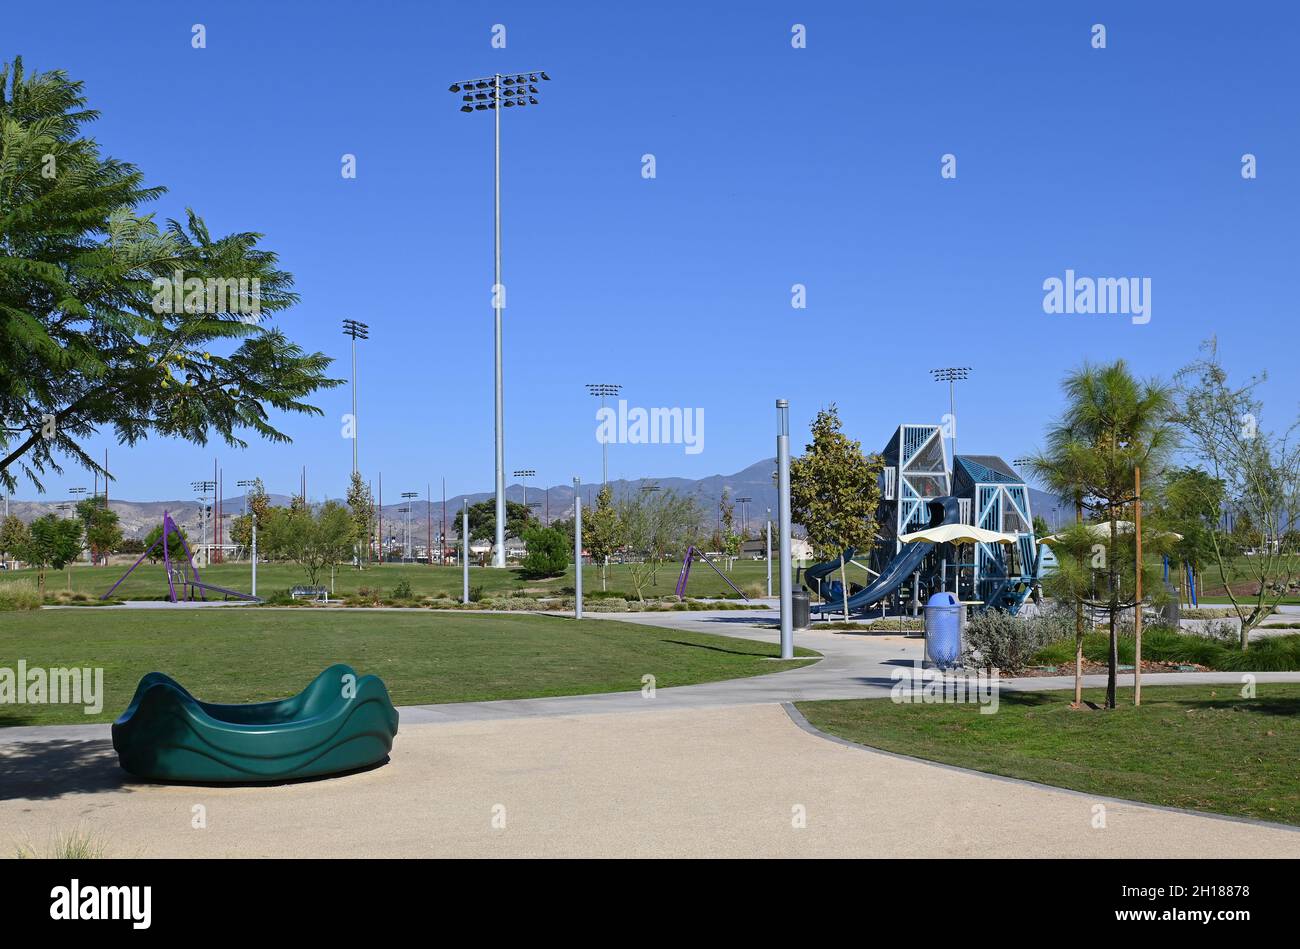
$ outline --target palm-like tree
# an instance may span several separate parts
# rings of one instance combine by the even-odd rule
[[[1123,360],[1100,366],[1087,364],[1068,374],[1062,384],[1066,405],[1060,419],[1048,430],[1048,447],[1034,467],[1052,487],[1075,499],[1077,516],[1086,510],[1110,523],[1110,543],[1106,556],[1109,639],[1107,707],[1114,708],[1118,662],[1117,623],[1123,603],[1120,569],[1121,554],[1117,523],[1121,513],[1134,503],[1135,470],[1140,467],[1152,486],[1177,444],[1176,432],[1171,419],[1174,407],[1171,387],[1156,380],[1143,381],[1134,377]],[[1076,697],[1079,693],[1079,652],[1076,648]],[[1077,616],[1081,616],[1081,605],[1076,596]],[[1076,640],[1080,639],[1081,621],[1076,628]]]

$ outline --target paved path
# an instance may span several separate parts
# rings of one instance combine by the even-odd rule
[[[56,753],[43,744],[31,758],[10,744],[0,794],[0,855],[26,843],[40,849],[55,833],[86,829],[114,855],[151,857],[524,856],[569,857],[1060,856],[1299,857],[1300,832],[1158,809],[992,778],[837,744],[803,731],[778,704],[739,707],[403,725],[390,764],[346,777],[265,788],[206,788],[141,785],[126,780],[105,742],[71,742]]]
[[[863,636],[814,631],[799,635],[799,643],[826,654],[816,665],[762,677],[662,690],[649,700],[639,693],[403,708],[401,730],[389,763],[364,773],[273,787],[215,788],[158,786],[134,781],[118,768],[105,725],[0,729],[0,857],[25,844],[41,850],[55,835],[85,829],[116,856],[796,856],[1300,857],[1300,831],[1148,807],[952,769],[839,743],[801,729],[780,704],[796,699],[887,696],[893,671],[920,657],[921,641],[898,636]],[[611,618],[773,640],[776,631],[753,628],[754,614],[686,614],[610,615]],[[1006,682],[1012,688],[1070,687],[1069,678]],[[1167,675],[1150,679],[1238,682],[1239,676]],[[1259,681],[1300,680],[1300,674],[1275,674]],[[193,827],[199,813],[207,827]]]

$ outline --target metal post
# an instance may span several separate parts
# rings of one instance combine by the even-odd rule
[[[794,655],[792,616],[791,574],[792,570],[791,553],[790,466],[789,428],[789,409],[787,400],[779,399],[776,403],[778,419],[777,451],[778,461],[778,506],[780,569],[780,654],[782,659],[792,659]]]
[[[353,457],[352,472],[355,476],[358,471],[357,390],[356,351],[356,336],[352,335],[351,343],[352,375],[352,425]]]
[[[771,520],[771,510],[767,508],[766,529],[766,589],[768,598],[772,597],[772,567]]]
[[[251,592],[253,596],[257,596],[257,526],[256,515],[252,516],[251,533],[252,548],[251,552],[252,562],[251,587]]]
[[[575,540],[574,556],[575,564],[575,619],[583,619],[583,604],[582,520],[581,500],[580,491],[581,485],[580,478],[574,477]]]
[[[469,570],[469,534],[468,501],[465,497],[463,503],[462,526],[462,555],[463,591],[462,600],[463,604],[468,604],[470,591]]]
[[[501,220],[500,183],[500,121],[503,108],[501,92],[502,78],[498,73],[493,82],[495,138],[494,220],[495,226],[495,275],[493,291],[495,338],[495,471],[496,475],[495,502],[496,519],[495,530],[496,549],[494,563],[497,568],[506,567],[505,536],[506,508],[505,495],[503,416],[502,338],[502,298]]]

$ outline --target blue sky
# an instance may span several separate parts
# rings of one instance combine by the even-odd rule
[[[171,190],[153,209],[165,219],[193,206],[217,233],[257,229],[296,278],[303,303],[278,321],[302,345],[337,356],[337,376],[349,374],[343,317],[369,322],[373,338],[360,349],[362,471],[383,476],[386,500],[445,477],[449,495],[492,486],[491,114],[462,115],[448,83],[498,70],[547,69],[542,106],[503,114],[507,469],[534,467],[539,486],[601,475],[590,382],[621,382],[630,405],[704,409],[704,451],[687,455],[680,446],[612,445],[610,477],[697,476],[732,472],[774,451],[774,398],[789,398],[797,446],[818,407],[837,401],[849,433],[876,450],[899,422],[939,421],[949,394],[927,371],[947,364],[973,367],[958,392],[959,450],[1016,456],[1032,449],[1057,408],[1060,375],[1084,359],[1128,358],[1142,374],[1171,374],[1212,334],[1233,372],[1269,371],[1265,423],[1289,423],[1300,400],[1294,365],[1300,152],[1294,43],[1300,15],[1291,3],[956,2],[537,3],[319,2],[72,2],[20,5],[7,9],[1,53],[84,80],[102,146]],[[117,498],[183,498],[219,457],[227,483],[260,473],[272,491],[292,490],[305,463],[312,496],[342,494],[352,458],[339,423],[351,400],[346,385],[317,397],[325,417],[283,419],[293,446],[199,447],[155,439],[128,451],[107,437]],[[1081,275],[1152,279],[1152,318],[1043,313],[1043,280],[1070,269]],[[50,498],[92,478],[72,468],[49,481]],[[1242,180],[1241,155],[1257,155],[1258,179]],[[191,48],[192,24],[207,26],[207,49]],[[1091,48],[1092,24],[1107,26],[1107,49]],[[807,286],[807,309],[791,308],[792,284]],[[940,178],[944,153],[957,156],[957,179]],[[343,154],[357,155],[357,179],[340,176]],[[807,49],[790,46],[794,23],[807,26]],[[643,154],[655,155],[657,178],[641,177]],[[506,49],[490,47],[496,23],[506,25]]]

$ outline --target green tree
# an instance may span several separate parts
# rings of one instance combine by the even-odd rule
[[[671,490],[633,492],[623,499],[618,508],[618,516],[624,543],[634,556],[630,565],[630,578],[638,600],[644,600],[645,589],[657,582],[657,569],[666,557],[683,555],[687,546],[696,541],[703,531],[704,514],[696,499]]]
[[[268,556],[284,559],[297,563],[303,568],[310,584],[316,585],[322,570],[349,558],[354,540],[354,523],[347,508],[335,501],[328,501],[315,510],[305,506],[299,509],[273,508],[269,514],[265,525],[259,524],[259,545],[264,543]]]
[[[490,498],[469,507],[469,516],[471,540],[495,540],[495,499]],[[521,502],[506,500],[506,536],[521,537],[529,522],[534,520],[531,509]]]
[[[107,561],[108,556],[117,549],[124,539],[118,514],[107,508],[101,503],[90,513],[89,518],[85,523],[85,540],[90,549],[94,562]]]
[[[1215,561],[1215,534],[1224,507],[1225,495],[1223,482],[1198,468],[1178,468],[1167,472],[1161,502],[1152,513],[1154,522],[1164,531],[1177,533],[1182,539],[1171,544],[1170,553],[1178,562],[1189,564],[1197,574],[1202,567]]]
[[[791,460],[791,511],[793,520],[803,525],[815,554],[824,559],[839,557],[849,547],[869,548],[874,542],[880,494],[879,480],[884,461],[877,455],[864,455],[859,443],[843,434],[836,404],[832,404],[819,412],[811,426],[812,441],[806,446],[805,455]],[[845,564],[840,567],[844,618],[848,619],[848,586]],[[783,576],[781,583],[787,583],[791,579]]]
[[[735,529],[735,506],[729,487],[724,487],[721,495],[719,507],[720,539],[719,547],[726,559],[728,573],[733,569],[735,559],[738,555],[741,548],[742,539]]]
[[[1105,604],[1109,619],[1107,707],[1114,709],[1118,667],[1118,624],[1121,610],[1137,605],[1134,584],[1136,568],[1131,533],[1122,542],[1118,521],[1131,512],[1135,497],[1135,471],[1141,467],[1146,485],[1155,488],[1177,443],[1177,432],[1171,421],[1174,408],[1172,388],[1156,380],[1142,381],[1133,376],[1123,360],[1099,366],[1087,364],[1067,375],[1063,383],[1066,407],[1059,421],[1049,430],[1048,443],[1061,442],[1075,453],[1070,469],[1077,482],[1066,489],[1081,497],[1085,508],[1111,527],[1100,552],[1106,577]],[[1158,572],[1144,573],[1144,591],[1160,591]],[[1143,540],[1149,550],[1155,545]]]
[[[570,561],[570,550],[563,533],[556,529],[534,524],[526,528],[522,537],[528,549],[522,563],[522,576],[527,579],[541,579],[563,575]]]
[[[65,519],[51,513],[35,519],[30,525],[27,540],[19,554],[19,558],[38,569],[38,587],[43,596],[45,589],[45,577],[47,568],[60,569],[77,558],[81,551],[82,524],[80,520],[73,518]]]
[[[15,515],[11,514],[0,524],[0,560],[9,557],[18,557],[20,551],[24,550],[29,538],[29,532],[26,524]]]
[[[174,526],[168,535],[166,547],[168,555],[173,558],[184,557],[188,544],[188,536],[182,528]],[[145,537],[143,543],[145,549],[150,550],[149,558],[152,563],[156,563],[163,558],[162,544],[153,550],[154,544],[158,543],[162,535],[162,524],[157,524]]]
[[[247,231],[214,238],[194,211],[162,228],[139,208],[163,194],[163,188],[146,186],[136,166],[103,155],[86,128],[99,114],[87,108],[81,85],[62,72],[27,73],[19,59],[0,67],[0,483],[12,491],[19,473],[40,489],[43,472],[58,469],[57,452],[93,471],[104,473],[82,444],[105,426],[129,446],[154,433],[204,445],[213,432],[234,447],[246,447],[238,432],[248,429],[271,441],[289,441],[270,421],[269,411],[320,414],[306,399],[318,390],[342,383],[324,376],[331,360],[321,353],[307,354],[264,320],[297,302],[292,275],[277,268],[277,255],[258,246],[262,235]],[[186,281],[182,300],[171,299],[176,274]]]
[[[601,565],[602,592],[607,589],[607,574],[609,558],[624,545],[624,533],[618,510],[613,503],[612,491],[606,483],[597,495],[595,509],[584,518],[583,542],[593,561]]]
[[[1240,647],[1247,650],[1250,632],[1280,603],[1297,571],[1297,546],[1288,535],[1300,521],[1300,445],[1292,440],[1300,421],[1278,434],[1263,428],[1263,404],[1255,391],[1266,377],[1251,378],[1242,386],[1233,386],[1218,356],[1216,340],[1211,339],[1202,345],[1203,357],[1178,372],[1178,421],[1184,431],[1190,455],[1201,464],[1211,478],[1223,483],[1225,499],[1236,515],[1236,538],[1225,538],[1216,527],[1209,536],[1221,583],[1240,622]],[[1251,581],[1252,590],[1243,594],[1233,588],[1240,572]],[[1250,557],[1235,556],[1241,546],[1253,547],[1258,552]]]
[[[347,497],[347,504],[353,523],[353,538],[357,567],[361,569],[363,556],[368,556],[370,539],[376,527],[376,515],[375,502],[369,485],[363,480],[358,472],[352,472]]]

